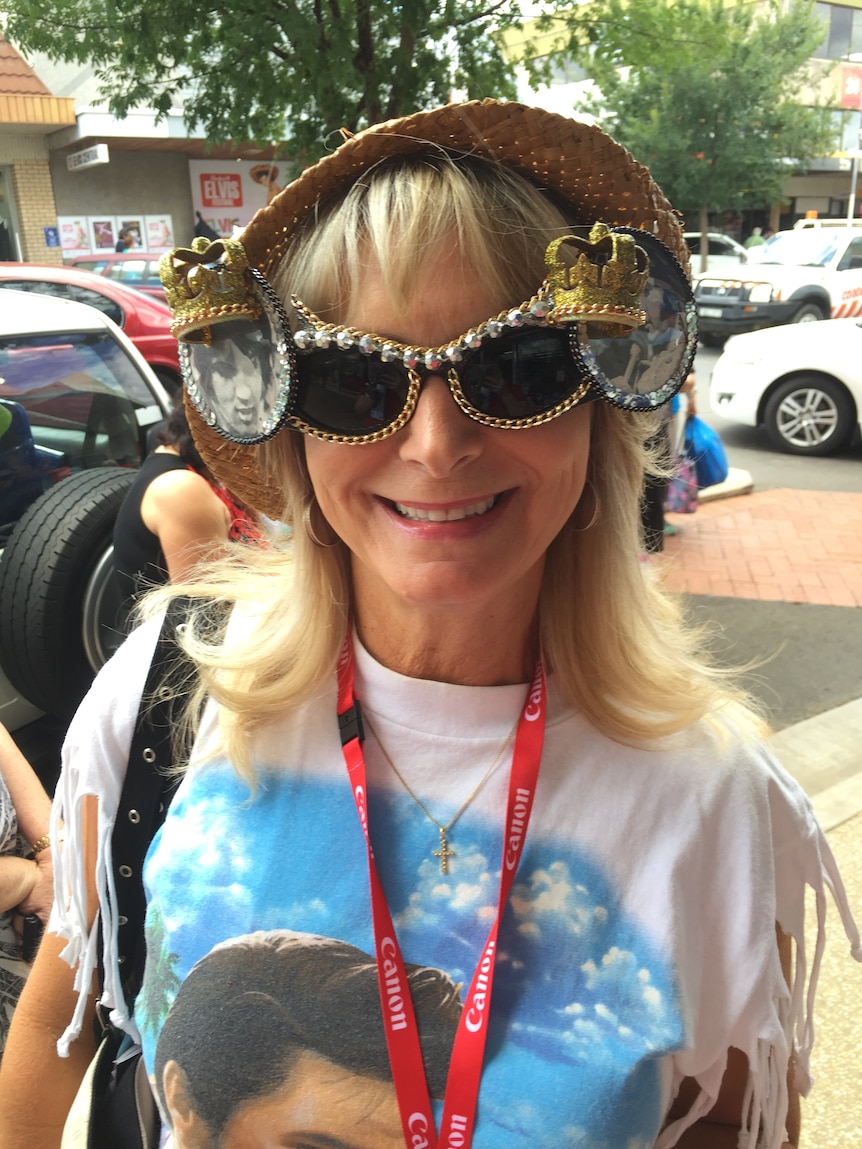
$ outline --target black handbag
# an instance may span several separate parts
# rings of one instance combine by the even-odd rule
[[[165,817],[179,779],[174,763],[189,754],[191,746],[178,747],[173,734],[195,681],[195,668],[176,641],[189,613],[189,599],[172,599],[163,623],[148,674],[130,748],[128,764],[111,841],[112,866],[117,899],[118,945],[124,995],[130,1011],[142,983],[146,957],[144,930],[146,900],[141,876],[148,846]],[[133,1048],[130,1037],[111,1023],[105,1011],[97,1007],[98,1048],[66,1123],[61,1149],[155,1149],[161,1129],[158,1114],[143,1068],[140,1051]],[[214,629],[222,629],[227,614],[221,604],[212,604],[209,621]],[[105,974],[100,963],[100,984]]]

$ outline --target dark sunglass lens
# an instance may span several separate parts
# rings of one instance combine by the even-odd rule
[[[294,414],[316,429],[338,435],[368,435],[391,424],[403,410],[409,386],[409,376],[401,364],[382,362],[378,355],[368,356],[355,349],[329,348],[297,353],[297,368],[299,383]]]
[[[463,364],[456,367],[466,399],[475,409],[492,418],[519,419],[544,413],[556,406],[574,392],[583,379],[573,358],[566,332],[535,328],[510,333],[495,339],[486,338],[481,347],[471,354]]]

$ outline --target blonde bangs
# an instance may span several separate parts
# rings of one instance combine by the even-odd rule
[[[275,286],[284,300],[294,293],[325,319],[343,323],[370,267],[380,270],[387,293],[397,307],[409,305],[416,288],[418,266],[459,253],[463,264],[489,288],[502,309],[519,303],[536,293],[544,278],[544,254],[549,242],[572,225],[540,189],[503,167],[465,157],[453,158],[444,153],[379,164],[362,176],[341,201],[323,208],[297,237],[275,280]]]

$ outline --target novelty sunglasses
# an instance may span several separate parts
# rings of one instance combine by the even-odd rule
[[[433,348],[406,345],[380,335],[325,322],[294,295],[287,311],[262,274],[248,268],[248,290],[255,304],[247,317],[221,319],[208,327],[208,339],[180,343],[181,366],[190,399],[205,421],[225,438],[240,444],[261,443],[286,426],[326,441],[357,444],[379,441],[404,427],[416,408],[424,379],[433,374],[444,379],[463,414],[486,426],[507,429],[529,428],[549,421],[584,402],[601,399],[628,411],[652,410],[669,401],[686,380],[697,345],[695,304],[685,273],[669,249],[651,234],[631,228],[608,228],[598,223],[586,239],[570,234],[552,242],[545,259],[550,273],[533,298],[473,328],[444,346]],[[557,262],[562,243],[573,243],[579,255],[574,267]]]

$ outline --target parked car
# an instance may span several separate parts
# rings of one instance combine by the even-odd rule
[[[155,296],[164,302],[165,296],[158,269],[162,253],[152,253],[133,250],[121,253],[113,252],[100,252],[76,257],[68,262],[71,266],[90,271]]]
[[[708,232],[707,237],[707,272],[720,273],[737,271],[747,262],[748,253],[744,247],[730,236],[716,232]],[[691,253],[691,262],[692,274],[695,279],[701,274],[701,256],[702,234],[698,232],[685,232],[684,237]]]
[[[747,267],[741,275],[703,275],[695,284],[699,332],[703,343],[716,346],[732,335],[788,323],[800,323],[862,315],[862,233],[857,228],[795,228],[774,234],[764,245],[751,249]]]
[[[104,276],[70,266],[57,267],[44,265],[0,262],[0,288],[21,291],[34,291],[91,305],[102,311],[120,327],[141,352],[171,395],[179,394],[182,385],[176,341],[170,334],[171,311],[163,300]]]
[[[772,328],[731,338],[714,366],[710,388],[711,409],[724,418],[750,426],[763,427],[771,443],[780,450],[801,455],[821,456],[837,452],[859,434],[862,406],[862,325],[858,319],[841,319],[790,327]]]
[[[862,227],[862,219],[856,218],[848,221],[846,217],[838,218],[826,218],[819,217],[815,218],[804,218],[796,220],[793,225],[794,229],[830,228],[831,227]]]
[[[6,291],[0,309],[0,653],[0,718],[12,731],[44,712],[68,719],[101,664],[120,639],[116,624],[120,598],[114,586],[111,539],[115,515],[142,459],[148,430],[167,415],[171,404],[167,392],[126,335],[102,312],[90,306],[33,293]]]

